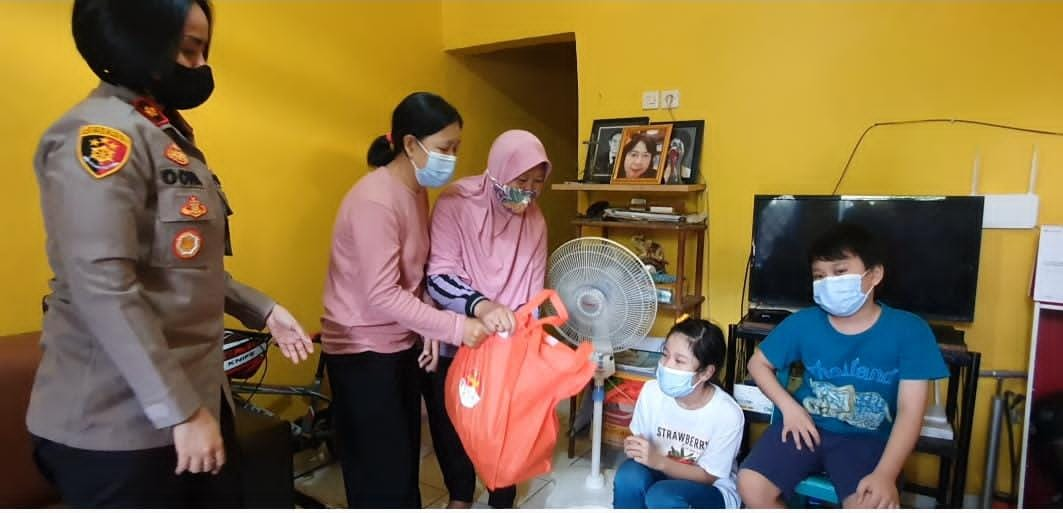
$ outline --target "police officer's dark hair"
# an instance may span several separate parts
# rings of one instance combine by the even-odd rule
[[[212,31],[213,13],[210,0],[75,0],[72,15],[72,31],[77,49],[94,73],[103,81],[128,88],[138,92],[147,92],[156,77],[164,79],[173,69],[187,16],[192,5],[198,5],[204,10]]]
[[[696,373],[704,372],[711,364],[715,369],[713,376],[704,385],[710,387],[710,383],[720,385],[719,378],[723,365],[726,352],[726,344],[722,330],[716,325],[706,320],[691,318],[687,318],[673,326],[669,332],[668,337],[678,333],[688,339],[692,353],[698,362]]]
[[[368,164],[377,167],[386,165],[404,151],[403,138],[409,134],[419,140],[436,133],[454,123],[463,126],[463,121],[456,108],[436,94],[425,92],[416,92],[403,99],[393,111],[390,136],[383,135],[376,138],[371,145],[368,152]]]
[[[871,269],[877,266],[885,266],[885,249],[880,239],[874,236],[870,230],[859,224],[842,222],[837,224],[829,229],[814,241],[810,247],[808,254],[808,260],[809,266],[818,261],[832,262],[844,259],[851,255],[861,259],[866,269]]]

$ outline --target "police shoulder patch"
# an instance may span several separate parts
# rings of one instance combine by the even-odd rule
[[[164,152],[165,157],[171,161],[181,166],[185,166],[189,165],[190,161],[188,157],[182,149],[175,143],[171,143]]]
[[[163,112],[163,108],[150,99],[141,97],[135,100],[133,104],[135,109],[144,117],[158,127],[162,127],[169,124],[169,121]]]
[[[130,137],[120,130],[102,125],[85,125],[80,128],[78,143],[78,159],[81,165],[93,178],[101,179],[114,174],[121,170],[129,161],[132,150],[132,141]]]
[[[172,243],[173,254],[180,259],[185,260],[191,259],[198,255],[202,247],[203,241],[202,236],[198,230],[194,229],[188,229],[180,232],[176,235]]]

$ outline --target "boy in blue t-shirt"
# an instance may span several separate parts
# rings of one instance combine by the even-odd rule
[[[874,301],[874,288],[884,279],[883,250],[876,238],[861,226],[839,223],[818,239],[809,250],[814,299],[818,306],[799,310],[780,323],[760,345],[747,366],[757,385],[782,414],[783,421],[770,426],[744,461],[738,477],[739,493],[747,507],[784,508],[781,497],[789,498],[798,483],[809,476],[826,470],[845,508],[895,508],[900,505],[896,482],[904,463],[919,438],[931,380],[950,375],[928,324],[916,315]],[[775,370],[800,361],[806,370],[800,387],[793,398],[776,378]]]

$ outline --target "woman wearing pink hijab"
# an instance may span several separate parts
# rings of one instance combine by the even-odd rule
[[[431,247],[427,273],[429,294],[442,308],[480,319],[490,331],[506,332],[512,330],[515,320],[512,313],[544,287],[547,252],[547,228],[543,214],[534,201],[541,193],[551,166],[542,143],[531,132],[511,130],[500,135],[492,145],[488,158],[488,168],[482,175],[461,179],[449,187],[436,202],[431,221]],[[457,346],[444,345],[439,350],[438,367],[425,382],[425,395],[433,443],[450,497],[450,508],[471,508],[476,479],[473,467],[445,410],[444,383]],[[516,497],[516,486],[492,491],[489,504],[497,508],[512,508]]]

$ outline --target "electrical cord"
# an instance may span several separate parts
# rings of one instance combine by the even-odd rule
[[[264,382],[265,377],[268,372],[269,362],[268,353],[270,341],[266,341],[266,352],[265,350],[266,357],[263,365],[263,369],[257,384],[256,383],[255,387],[246,399],[246,403],[250,403],[253,398],[258,392],[261,388]]]
[[[957,123],[1009,130],[1039,135],[1059,136],[1063,137],[1063,132],[1028,128],[998,123],[975,120],[944,118],[926,118],[928,119],[905,120],[897,121],[877,122],[867,127],[862,133],[855,144],[843,169],[834,187],[832,194],[836,196],[851,166],[853,160],[864,139],[870,131],[878,127],[917,124],[939,124],[944,123],[953,124]]]
[[[739,307],[740,309],[738,319],[742,319],[747,308],[747,300],[746,300],[748,284],[750,277],[754,254],[754,247],[752,243],[751,244],[744,271],[742,288],[740,296],[740,303]]]

